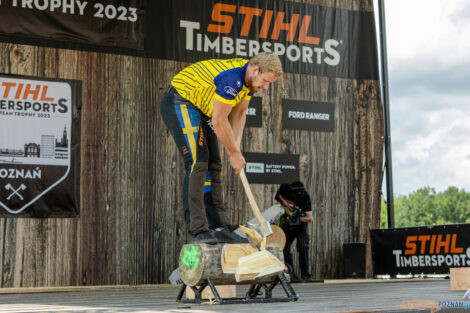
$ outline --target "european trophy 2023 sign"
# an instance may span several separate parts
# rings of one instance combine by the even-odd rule
[[[117,48],[125,48],[139,50],[144,50],[145,6],[146,0],[109,0],[103,1],[65,0],[10,0],[8,1],[0,1],[0,35],[17,36],[26,40],[35,38],[40,39],[36,43],[44,43],[50,41],[73,42]]]
[[[75,174],[79,175],[74,165],[78,164],[79,118],[77,107],[79,96],[78,90],[81,85],[75,81],[59,81],[7,76],[0,76],[0,216],[27,216],[31,217],[54,216],[76,216],[78,212],[78,184],[75,189]]]

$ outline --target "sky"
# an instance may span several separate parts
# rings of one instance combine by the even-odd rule
[[[405,195],[425,186],[434,187],[438,193],[453,185],[470,193],[470,0],[385,0],[385,6],[389,79],[393,180],[394,195]]]

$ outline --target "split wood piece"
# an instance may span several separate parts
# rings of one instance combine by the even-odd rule
[[[237,283],[235,276],[236,268],[239,258],[252,254],[258,250],[253,248],[248,244],[218,244],[214,245],[206,244],[187,244],[182,247],[179,258],[179,268],[183,282],[188,286],[199,286],[205,281],[207,277],[211,278],[214,284],[219,285],[228,285]],[[278,277],[274,274],[248,280],[244,280],[243,283],[269,283],[273,281]],[[265,251],[269,251],[283,262],[283,252],[281,247],[277,245],[267,246]],[[222,254],[225,246],[225,258]]]
[[[458,268],[450,268],[450,280],[451,290],[454,291],[466,291],[470,289],[470,267],[462,267]]]
[[[269,275],[276,274],[280,273],[284,271],[285,267],[284,263],[282,262],[271,253],[267,250],[263,250],[243,257],[238,259],[235,276],[237,282],[248,280],[252,280]]]
[[[260,245],[260,249],[261,251],[266,249],[266,237],[263,237],[262,241]]]
[[[263,237],[266,239],[266,244],[268,245],[272,244],[276,244],[280,246],[282,248],[284,248],[286,241],[286,237],[284,231],[279,226],[275,225],[271,225],[272,230],[273,234],[267,237]],[[263,240],[261,236],[256,230],[249,228],[245,227],[242,225],[240,225],[240,230],[244,233],[256,243],[261,245],[261,244]]]
[[[240,229],[248,235],[251,240],[257,244],[261,244],[262,243],[264,238],[255,230],[244,226],[243,225],[239,225]]]
[[[217,285],[215,287],[221,299],[234,298],[236,297],[236,285]],[[201,298],[204,299],[215,299],[215,297],[212,292],[211,288],[208,285],[201,293]],[[195,299],[195,294],[193,290],[187,286],[186,291],[186,295],[187,299]]]
[[[239,259],[248,255],[258,252],[259,250],[255,248],[248,244],[227,244],[223,246],[222,253],[222,261],[221,259],[222,271],[225,273],[235,274],[237,265]],[[277,244],[267,245],[267,250],[277,257],[278,259],[283,261],[283,252],[281,247]]]

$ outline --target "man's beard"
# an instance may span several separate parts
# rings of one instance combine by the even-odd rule
[[[257,93],[255,92],[259,91],[259,88],[257,88],[252,85],[252,81],[246,81],[246,84],[249,89],[252,93]]]

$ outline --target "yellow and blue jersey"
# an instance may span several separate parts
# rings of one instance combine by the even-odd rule
[[[245,59],[238,58],[224,60],[216,59],[201,61],[193,64],[187,67],[174,76],[171,85],[175,88],[179,95],[190,102],[205,115],[209,117],[212,117],[214,98],[233,107],[234,107],[243,100],[250,100],[252,95],[245,83],[245,77],[246,71],[249,61]]]

